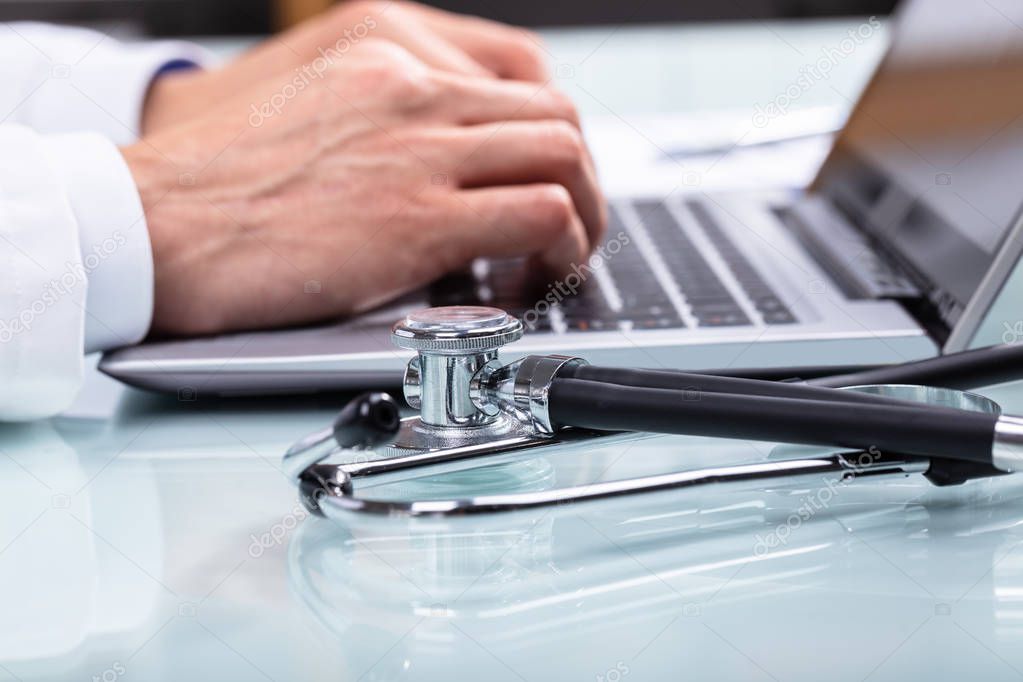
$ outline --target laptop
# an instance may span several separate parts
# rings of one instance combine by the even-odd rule
[[[412,308],[473,303],[503,308],[526,321],[527,335],[504,351],[509,359],[534,352],[579,355],[595,364],[687,368],[870,364],[907,361],[978,345],[978,333],[1001,293],[1003,301],[1023,244],[1019,215],[1023,188],[1023,7],[1013,0],[967,3],[956,0],[909,0],[898,9],[890,49],[856,105],[811,187],[801,192],[676,193],[669,196],[611,196],[609,234],[594,256],[561,281],[537,283],[519,261],[484,261],[378,310],[346,320],[312,327],[147,343],[106,354],[99,369],[131,385],[193,396],[198,393],[275,393],[361,388],[396,385],[409,356],[391,345],[389,327]]]

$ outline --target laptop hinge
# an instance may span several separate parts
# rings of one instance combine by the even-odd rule
[[[862,231],[853,226],[837,208],[824,197],[812,195],[792,204],[775,208],[778,217],[795,235],[810,253],[842,289],[847,298],[855,300],[870,299],[918,299],[925,294],[911,279],[911,275],[885,254],[878,244]]]

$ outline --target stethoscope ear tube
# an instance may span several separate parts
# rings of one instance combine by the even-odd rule
[[[837,387],[874,384],[914,384],[966,390],[1023,379],[1023,344],[1006,344],[958,352],[913,362],[812,379],[806,382],[810,385],[824,387]]]
[[[628,385],[664,388],[681,388],[700,385],[701,381],[724,383],[731,381],[736,389],[751,390],[767,395],[755,386],[767,382],[796,383],[823,388],[889,384],[911,384],[966,390],[1023,379],[1023,344],[1017,345],[1000,345],[953,353],[897,365],[860,368],[837,367],[825,375],[828,368],[822,367],[801,368],[797,367],[748,370],[727,369],[689,372],[671,369],[628,369],[580,365],[558,375],[568,378],[576,378]]]

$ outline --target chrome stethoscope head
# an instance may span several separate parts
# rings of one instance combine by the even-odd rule
[[[582,359],[557,356],[531,356],[506,365],[499,360],[499,348],[522,337],[523,323],[499,309],[479,306],[448,306],[415,311],[392,327],[392,342],[400,348],[417,352],[406,366],[403,383],[404,400],[420,414],[400,419],[397,403],[387,393],[364,393],[345,406],[330,428],[311,434],[294,445],[284,456],[284,470],[301,486],[305,503],[313,510],[320,510],[317,500],[327,493],[346,508],[367,511],[386,510],[378,504],[358,503],[352,495],[352,480],[415,469],[420,475],[430,469],[447,471],[478,466],[474,461],[481,457],[493,458],[514,459],[527,448],[545,447],[592,438],[623,437],[601,432],[556,432],[547,410],[547,391],[556,372],[567,365],[583,363]],[[349,461],[336,465],[318,464],[331,456]],[[421,506],[407,511],[419,513]]]
[[[392,341],[397,347],[418,352],[407,365],[402,386],[408,405],[419,412],[415,441],[401,441],[410,447],[430,449],[442,444],[493,441],[496,436],[510,434],[549,436],[555,432],[548,409],[548,392],[555,375],[567,365],[585,364],[583,359],[556,355],[528,357],[506,365],[498,358],[500,347],[522,338],[523,326],[519,320],[496,308],[476,306],[452,306],[425,309],[410,314],[392,328]]]

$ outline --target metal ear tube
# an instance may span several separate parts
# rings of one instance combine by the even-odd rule
[[[394,326],[391,338],[398,347],[417,352],[404,373],[404,398],[419,415],[398,420],[396,404],[385,394],[365,394],[348,405],[332,427],[301,440],[285,455],[284,468],[302,489],[304,501],[312,510],[328,514],[354,512],[406,516],[436,516],[490,513],[708,485],[749,484],[771,480],[830,475],[844,479],[921,473],[938,486],[1001,474],[1023,465],[1023,419],[1001,416],[996,404],[980,396],[935,387],[862,387],[856,392],[827,387],[667,371],[594,368],[578,357],[532,355],[504,365],[499,358],[499,348],[522,337],[522,323],[496,308],[454,306],[416,311]],[[360,498],[356,493],[358,483],[461,470],[508,461],[556,446],[641,437],[654,432],[763,440],[830,447],[823,455],[674,473],[550,490],[445,500],[403,501]],[[875,453],[865,467],[859,450]],[[927,370],[933,375],[941,359],[928,361]],[[973,351],[972,366],[987,362]],[[902,368],[900,378],[913,375]]]

